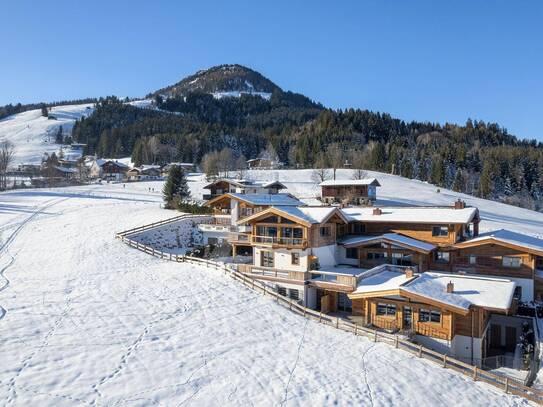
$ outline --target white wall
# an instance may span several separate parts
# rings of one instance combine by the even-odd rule
[[[472,342],[472,338],[468,336],[459,335],[455,335],[452,341],[451,352],[451,356],[458,358],[469,363],[472,356],[471,350]],[[482,359],[482,338],[473,338],[473,355],[474,363],[477,363],[477,359]]]
[[[312,287],[305,286],[305,296],[304,294],[305,301],[304,305],[309,308],[312,309],[317,309],[317,292],[316,288]]]
[[[295,249],[291,250],[283,249],[274,249],[268,248],[254,247],[253,250],[254,266],[262,266],[260,262],[261,260],[261,251],[270,251],[274,253],[274,267],[282,270],[293,271],[308,271],[308,262],[309,250],[301,250]],[[299,253],[300,257],[300,265],[291,265],[291,254],[294,252]]]
[[[424,346],[428,348],[444,354],[451,355],[451,348],[452,344],[451,341],[419,335],[416,335],[417,342]]]
[[[334,244],[326,246],[314,248],[312,250],[314,255],[318,257],[318,260],[321,267],[326,266],[334,266],[337,264],[336,259],[336,250],[337,246]]]
[[[235,226],[237,223],[238,218],[239,220],[239,205],[237,200],[233,199],[230,200],[231,212],[231,225]]]

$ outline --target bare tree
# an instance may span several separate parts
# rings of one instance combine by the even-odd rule
[[[14,145],[9,141],[2,141],[0,144],[0,189],[4,191],[7,187],[7,173],[10,166],[13,160],[14,154]]]
[[[229,172],[235,168],[236,163],[234,157],[233,151],[229,148],[225,147],[220,152],[218,156],[218,162],[219,176],[222,171],[225,177],[229,177]]]
[[[152,164],[156,164],[158,156],[159,156],[161,148],[160,141],[158,137],[157,136],[153,136],[148,140],[147,145],[147,150],[152,163]]]
[[[237,172],[237,176],[239,179],[243,179],[245,175],[247,170],[247,166],[246,157],[242,154],[236,159],[236,163],[235,168]]]
[[[219,175],[219,155],[216,151],[205,154],[202,159],[202,168],[205,173],[208,180],[215,178]]]
[[[326,159],[324,155],[320,154],[317,158],[315,162],[315,167],[312,173],[312,178],[314,182],[320,183],[331,178],[331,171],[327,168],[327,164]]]

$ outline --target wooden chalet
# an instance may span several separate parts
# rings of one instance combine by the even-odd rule
[[[204,186],[203,189],[207,189],[211,193],[202,195],[204,200],[209,200],[227,193],[254,194],[277,194],[282,190],[286,189],[285,185],[277,181],[267,182],[259,182],[244,180],[237,180],[222,178],[214,181]]]
[[[376,200],[376,188],[381,186],[377,179],[371,178],[372,179],[350,180],[328,180],[320,183],[321,189],[321,197],[322,201],[328,204],[340,203],[354,205],[367,205]]]

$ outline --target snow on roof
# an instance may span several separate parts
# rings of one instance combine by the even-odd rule
[[[225,182],[230,184],[241,188],[248,187],[257,187],[268,188],[277,185],[281,188],[278,189],[286,189],[286,186],[279,181],[263,182],[241,179],[236,179],[220,178],[204,186],[203,189],[210,189],[214,185],[220,182]]]
[[[465,275],[450,274],[431,272],[425,272],[404,286],[401,290],[420,296],[467,310],[472,305],[488,308],[504,310],[509,309],[512,301],[515,287],[515,283],[510,280],[500,278]],[[454,287],[452,293],[447,293],[446,287],[449,282],[453,283]]]
[[[420,249],[428,252],[437,249],[435,245],[395,233],[387,233],[381,235],[359,236],[350,236],[342,240],[341,244],[347,247],[350,247],[362,244],[373,242],[379,242],[385,240],[395,243],[399,245],[404,245]]]
[[[367,178],[369,179],[351,180],[328,180],[324,181],[319,184],[321,186],[340,186],[363,185],[371,185],[380,186],[380,184],[376,178]]]
[[[359,281],[356,290],[352,293],[369,293],[393,290],[397,290],[404,284],[415,278],[413,277],[408,278],[404,272],[396,271],[384,266],[379,272],[371,274],[366,277],[362,277]]]
[[[291,195],[286,193],[272,194],[249,194],[233,193],[229,193],[230,196],[249,203],[253,205],[278,206],[299,206],[304,204],[296,198]]]
[[[380,207],[381,211],[381,215],[373,215],[374,207],[352,207],[342,209],[343,213],[348,217],[350,221],[373,222],[393,222],[445,224],[456,223],[469,223],[474,217],[477,212],[477,208],[472,207],[461,209],[455,209],[452,207]]]
[[[110,162],[118,165],[122,167],[128,167],[130,166],[122,162],[115,159],[110,159],[102,158],[100,159],[96,159],[95,161],[98,166],[102,167],[105,163]]]
[[[338,208],[332,207],[310,207],[288,206],[276,206],[275,208],[290,215],[310,223],[315,224],[321,223],[330,217]]]
[[[497,230],[483,233],[476,237],[465,242],[467,244],[475,242],[482,242],[488,240],[494,240],[506,243],[513,245],[527,248],[538,251],[543,251],[543,239],[541,239],[527,235],[522,234],[508,230],[501,229]]]

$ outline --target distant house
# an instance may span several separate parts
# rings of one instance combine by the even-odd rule
[[[265,182],[260,182],[245,180],[235,180],[222,178],[216,180],[211,183],[204,186],[203,189],[208,189],[211,193],[202,195],[204,200],[209,200],[224,194],[227,193],[254,194],[278,194],[280,190],[286,189],[285,185],[277,181]]]
[[[130,169],[127,165],[115,160],[105,159],[95,159],[91,165],[90,170],[90,177],[96,179],[101,179],[115,181],[122,181],[126,173]]]
[[[355,205],[364,205],[376,200],[376,187],[381,186],[377,179],[373,178],[357,180],[328,180],[320,183],[321,191],[322,201],[328,204],[341,203]]]
[[[169,171],[172,166],[178,166],[182,168],[185,172],[194,172],[195,170],[195,164],[191,163],[187,163],[173,162],[162,166],[161,171],[163,177],[165,177],[168,175]]]
[[[282,166],[282,163],[279,162],[268,158],[255,158],[246,161],[247,165],[249,169],[273,169],[278,168]]]
[[[143,166],[133,168],[127,171],[126,176],[128,180],[133,181],[148,180],[157,179],[161,178],[161,170],[160,166],[156,165],[141,165]]]

